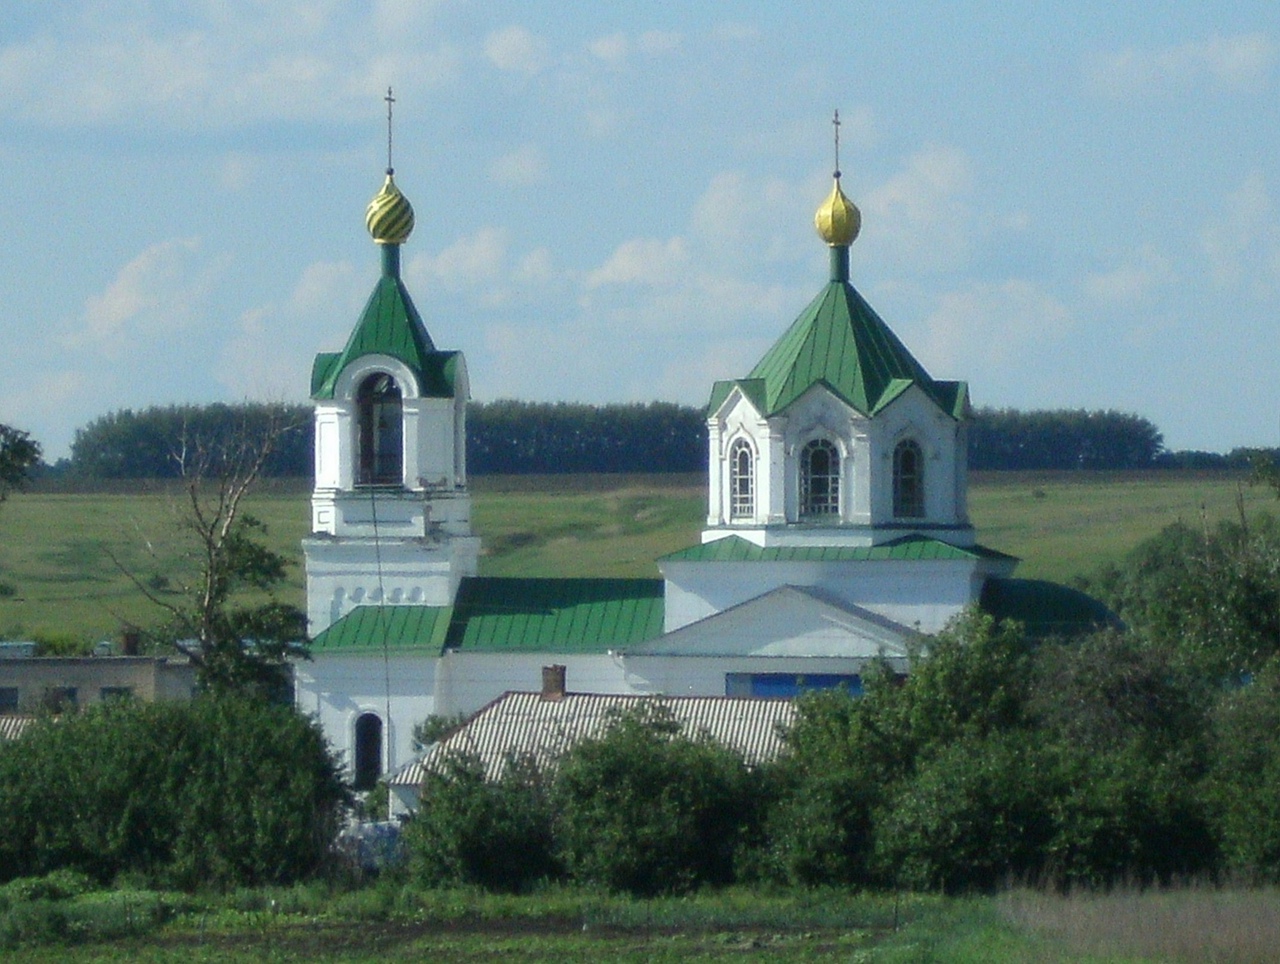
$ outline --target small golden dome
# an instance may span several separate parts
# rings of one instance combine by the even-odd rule
[[[366,225],[374,241],[379,244],[402,244],[410,235],[414,227],[415,219],[411,204],[395,184],[392,175],[389,171],[382,188],[369,204],[366,214]]]
[[[822,203],[815,214],[815,226],[820,237],[831,247],[849,246],[858,236],[861,225],[861,215],[859,209],[843,194],[837,174],[831,193]]]

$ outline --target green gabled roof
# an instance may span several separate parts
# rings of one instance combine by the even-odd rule
[[[1100,601],[1077,589],[1043,580],[990,577],[984,583],[979,602],[980,608],[998,619],[1012,619],[1022,624],[1027,634],[1035,639],[1053,636],[1069,636],[1091,632],[1104,627],[1120,627],[1122,623],[1114,613]]]
[[[664,612],[663,581],[654,579],[528,578],[473,577],[461,581],[446,645],[466,652],[518,652],[579,653],[602,652],[647,640],[662,634]]]
[[[730,536],[665,555],[659,561],[731,562],[794,562],[941,560],[1008,559],[1014,558],[998,551],[981,546],[959,547],[917,533],[871,547],[807,546],[783,546],[761,547],[739,536]]]
[[[324,353],[317,356],[312,371],[312,398],[332,398],[337,377],[353,361],[365,355],[378,354],[388,355],[404,363],[417,376],[419,393],[427,397],[450,397],[454,396],[458,352],[438,352],[399,275],[397,251],[389,250],[396,246],[386,245],[383,252],[384,264],[383,271],[344,350],[338,354]]]
[[[712,397],[712,410],[725,398],[734,384],[742,388],[764,416],[771,416],[783,410],[816,385],[823,385],[863,415],[872,416],[914,384],[920,387],[939,407],[958,419],[966,416],[967,390],[962,382],[936,383],[885,323],[847,280],[847,248],[832,248],[832,279],[743,380],[718,383]],[[751,381],[761,385],[747,388]]]
[[[314,654],[334,654],[389,650],[429,650],[438,654],[443,648],[453,608],[406,605],[358,606],[312,639],[311,649]]]

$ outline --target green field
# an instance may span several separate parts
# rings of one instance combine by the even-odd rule
[[[23,492],[0,506],[0,638],[38,638],[79,643],[115,636],[124,622],[145,626],[158,622],[160,610],[145,599],[131,575],[165,598],[178,599],[183,580],[192,572],[191,545],[182,527],[183,493],[154,488],[149,491],[86,494]],[[488,575],[657,576],[654,558],[695,542],[705,518],[705,483],[695,476],[541,476],[479,479],[472,520],[484,543],[481,572]],[[971,486],[971,514],[983,544],[1021,557],[1020,576],[1063,580],[1118,560],[1139,541],[1178,520],[1195,525],[1271,508],[1276,501],[1270,490],[1248,487],[1239,475],[1156,472],[1143,474],[1087,473],[1034,474],[992,473],[975,477]],[[270,546],[300,563],[292,571],[285,599],[302,604],[300,541],[310,520],[306,488],[295,484],[254,495],[250,508],[267,526]]]

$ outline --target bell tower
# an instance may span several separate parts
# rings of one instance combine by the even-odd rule
[[[392,100],[388,90],[388,163],[384,185],[366,209],[366,226],[381,255],[381,275],[343,351],[316,355],[310,380],[314,407],[315,455],[311,534],[304,542],[309,632],[314,635],[360,604],[450,606],[462,578],[476,573],[480,539],[472,535],[466,465],[466,405],[470,392],[463,353],[437,350],[400,276],[400,248],[415,226],[413,207],[396,184],[390,160],[390,112]]]

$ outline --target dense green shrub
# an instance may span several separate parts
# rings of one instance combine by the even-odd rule
[[[81,713],[42,721],[18,740],[0,749],[0,868],[4,878],[38,875],[66,867],[105,881],[124,873],[138,873],[162,882],[186,887],[287,882],[315,872],[325,860],[348,798],[321,732],[292,709],[231,697],[203,697],[188,703],[103,702]]]
[[[604,735],[578,744],[563,759],[556,778],[557,837],[568,871],[581,882],[642,896],[682,891],[704,884],[724,884],[734,879],[735,857],[749,832],[757,807],[753,782],[740,757],[708,740],[684,737],[672,719],[656,707],[644,706],[640,711],[618,715]]]
[[[989,890],[1003,883],[1038,876],[1046,842],[1052,837],[1051,800],[1044,761],[1026,732],[1012,731],[981,736],[971,735],[932,750],[912,778],[900,785],[877,816],[876,861],[881,881],[918,890],[940,890],[951,893],[976,889]]]
[[[462,756],[449,758],[441,772],[429,774],[422,787],[420,808],[406,828],[405,839],[412,877],[426,886],[476,884],[491,890],[518,892],[559,873],[553,850],[552,813],[544,775],[529,763],[512,760],[498,780],[486,781],[482,765],[475,758]]]
[[[1213,767],[1205,791],[1223,847],[1225,868],[1234,875],[1271,884],[1280,883],[1280,656],[1264,666],[1251,684],[1225,693],[1216,710],[1214,721]]]

